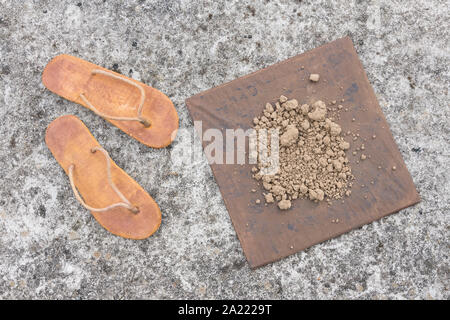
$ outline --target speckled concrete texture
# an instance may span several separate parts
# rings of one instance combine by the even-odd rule
[[[183,298],[368,299],[449,299],[449,192],[450,159],[449,136],[450,5],[448,1],[429,0],[413,1],[236,1],[97,1],[0,1],[0,298],[65,298],[76,299]],[[67,101],[46,90],[41,82],[41,71],[51,58],[60,53],[72,54],[145,82],[166,93],[173,101],[179,113],[181,128],[191,129],[193,125],[184,103],[187,97],[346,35],[352,38],[422,199],[420,204],[270,265],[254,270],[249,269],[211,171],[204,157],[190,166],[179,166],[173,156],[174,149],[190,142],[179,139],[170,147],[159,150],[147,148],[83,107]],[[51,155],[44,142],[45,129],[52,120],[63,114],[75,114],[83,121],[116,162],[154,197],[163,211],[163,224],[155,235],[144,241],[125,240],[108,233],[78,204],[71,191],[67,177]]]

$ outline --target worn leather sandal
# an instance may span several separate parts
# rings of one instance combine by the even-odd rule
[[[106,229],[114,234],[125,238],[136,239],[143,239],[152,235],[159,227],[161,223],[161,212],[156,202],[141,186],[112,161],[107,152],[101,147],[81,120],[72,115],[66,115],[58,118],[51,122],[47,128],[45,140],[48,147],[57,161],[68,175],[75,196],[84,207],[91,211],[96,220]]]
[[[43,72],[42,77],[43,84],[51,91],[71,101],[81,104],[107,120],[132,137],[149,147],[158,148],[168,146],[175,138],[179,123],[178,115],[174,106],[170,99],[163,93],[138,81],[124,76],[81,59],[64,54],[56,57],[48,63]]]

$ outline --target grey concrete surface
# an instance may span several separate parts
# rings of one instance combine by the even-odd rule
[[[168,1],[83,1],[0,1],[0,298],[61,298],[80,299],[178,298],[373,299],[449,299],[449,135],[450,5],[448,1],[325,1]],[[180,127],[189,129],[193,125],[184,103],[184,98],[346,35],[352,38],[400,149],[423,200],[420,204],[270,265],[251,271],[248,266],[210,169],[204,157],[195,165],[176,168],[172,154],[177,145],[160,150],[147,148],[84,108],[61,98],[46,90],[41,82],[41,71],[51,58],[60,53],[72,54],[145,82],[163,91],[173,100],[180,117]],[[163,211],[163,224],[155,235],[144,241],[125,240],[108,233],[77,202],[71,192],[67,177],[51,155],[44,142],[45,128],[52,120],[63,114],[74,114],[81,118],[114,160],[155,198]]]

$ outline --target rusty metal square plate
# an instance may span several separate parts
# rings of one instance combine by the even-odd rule
[[[361,140],[366,138],[365,153],[371,157],[358,163],[356,157],[349,156],[355,180],[351,195],[344,202],[334,201],[331,207],[326,202],[316,203],[306,200],[293,200],[291,210],[280,211],[276,204],[264,205],[262,188],[252,176],[250,164],[211,164],[213,173],[250,266],[254,268],[277,260],[376,220],[419,202],[420,198],[407,169],[350,38],[345,37],[251,74],[193,96],[186,100],[187,107],[194,121],[202,121],[202,131],[215,127],[220,130],[241,128],[245,130],[252,127],[252,119],[261,114],[266,102],[274,102],[281,95],[297,99],[300,104],[318,99],[328,102],[337,99],[347,110],[338,121],[344,131],[359,132]],[[310,72],[320,74],[320,82],[314,83],[308,80]],[[203,148],[211,142],[202,141]],[[257,193],[251,193],[250,189],[257,189]],[[259,197],[261,204],[254,203]]]

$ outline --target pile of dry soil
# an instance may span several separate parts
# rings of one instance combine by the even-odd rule
[[[279,209],[290,209],[292,200],[299,199],[309,199],[317,202],[325,199],[331,203],[331,199],[339,199],[349,195],[353,177],[346,151],[350,148],[350,144],[341,135],[342,130],[339,124],[333,121],[342,107],[334,108],[336,114],[329,114],[326,103],[318,100],[310,105],[306,104],[300,105],[297,100],[281,96],[274,105],[267,103],[262,115],[253,120],[255,130],[260,133],[262,129],[279,129],[279,169],[277,173],[269,175],[264,174],[262,169],[269,165],[258,156],[258,163],[252,170],[254,178],[262,183],[263,187],[267,191],[264,195],[266,203],[272,203],[277,201]],[[267,143],[270,151],[270,138]]]

